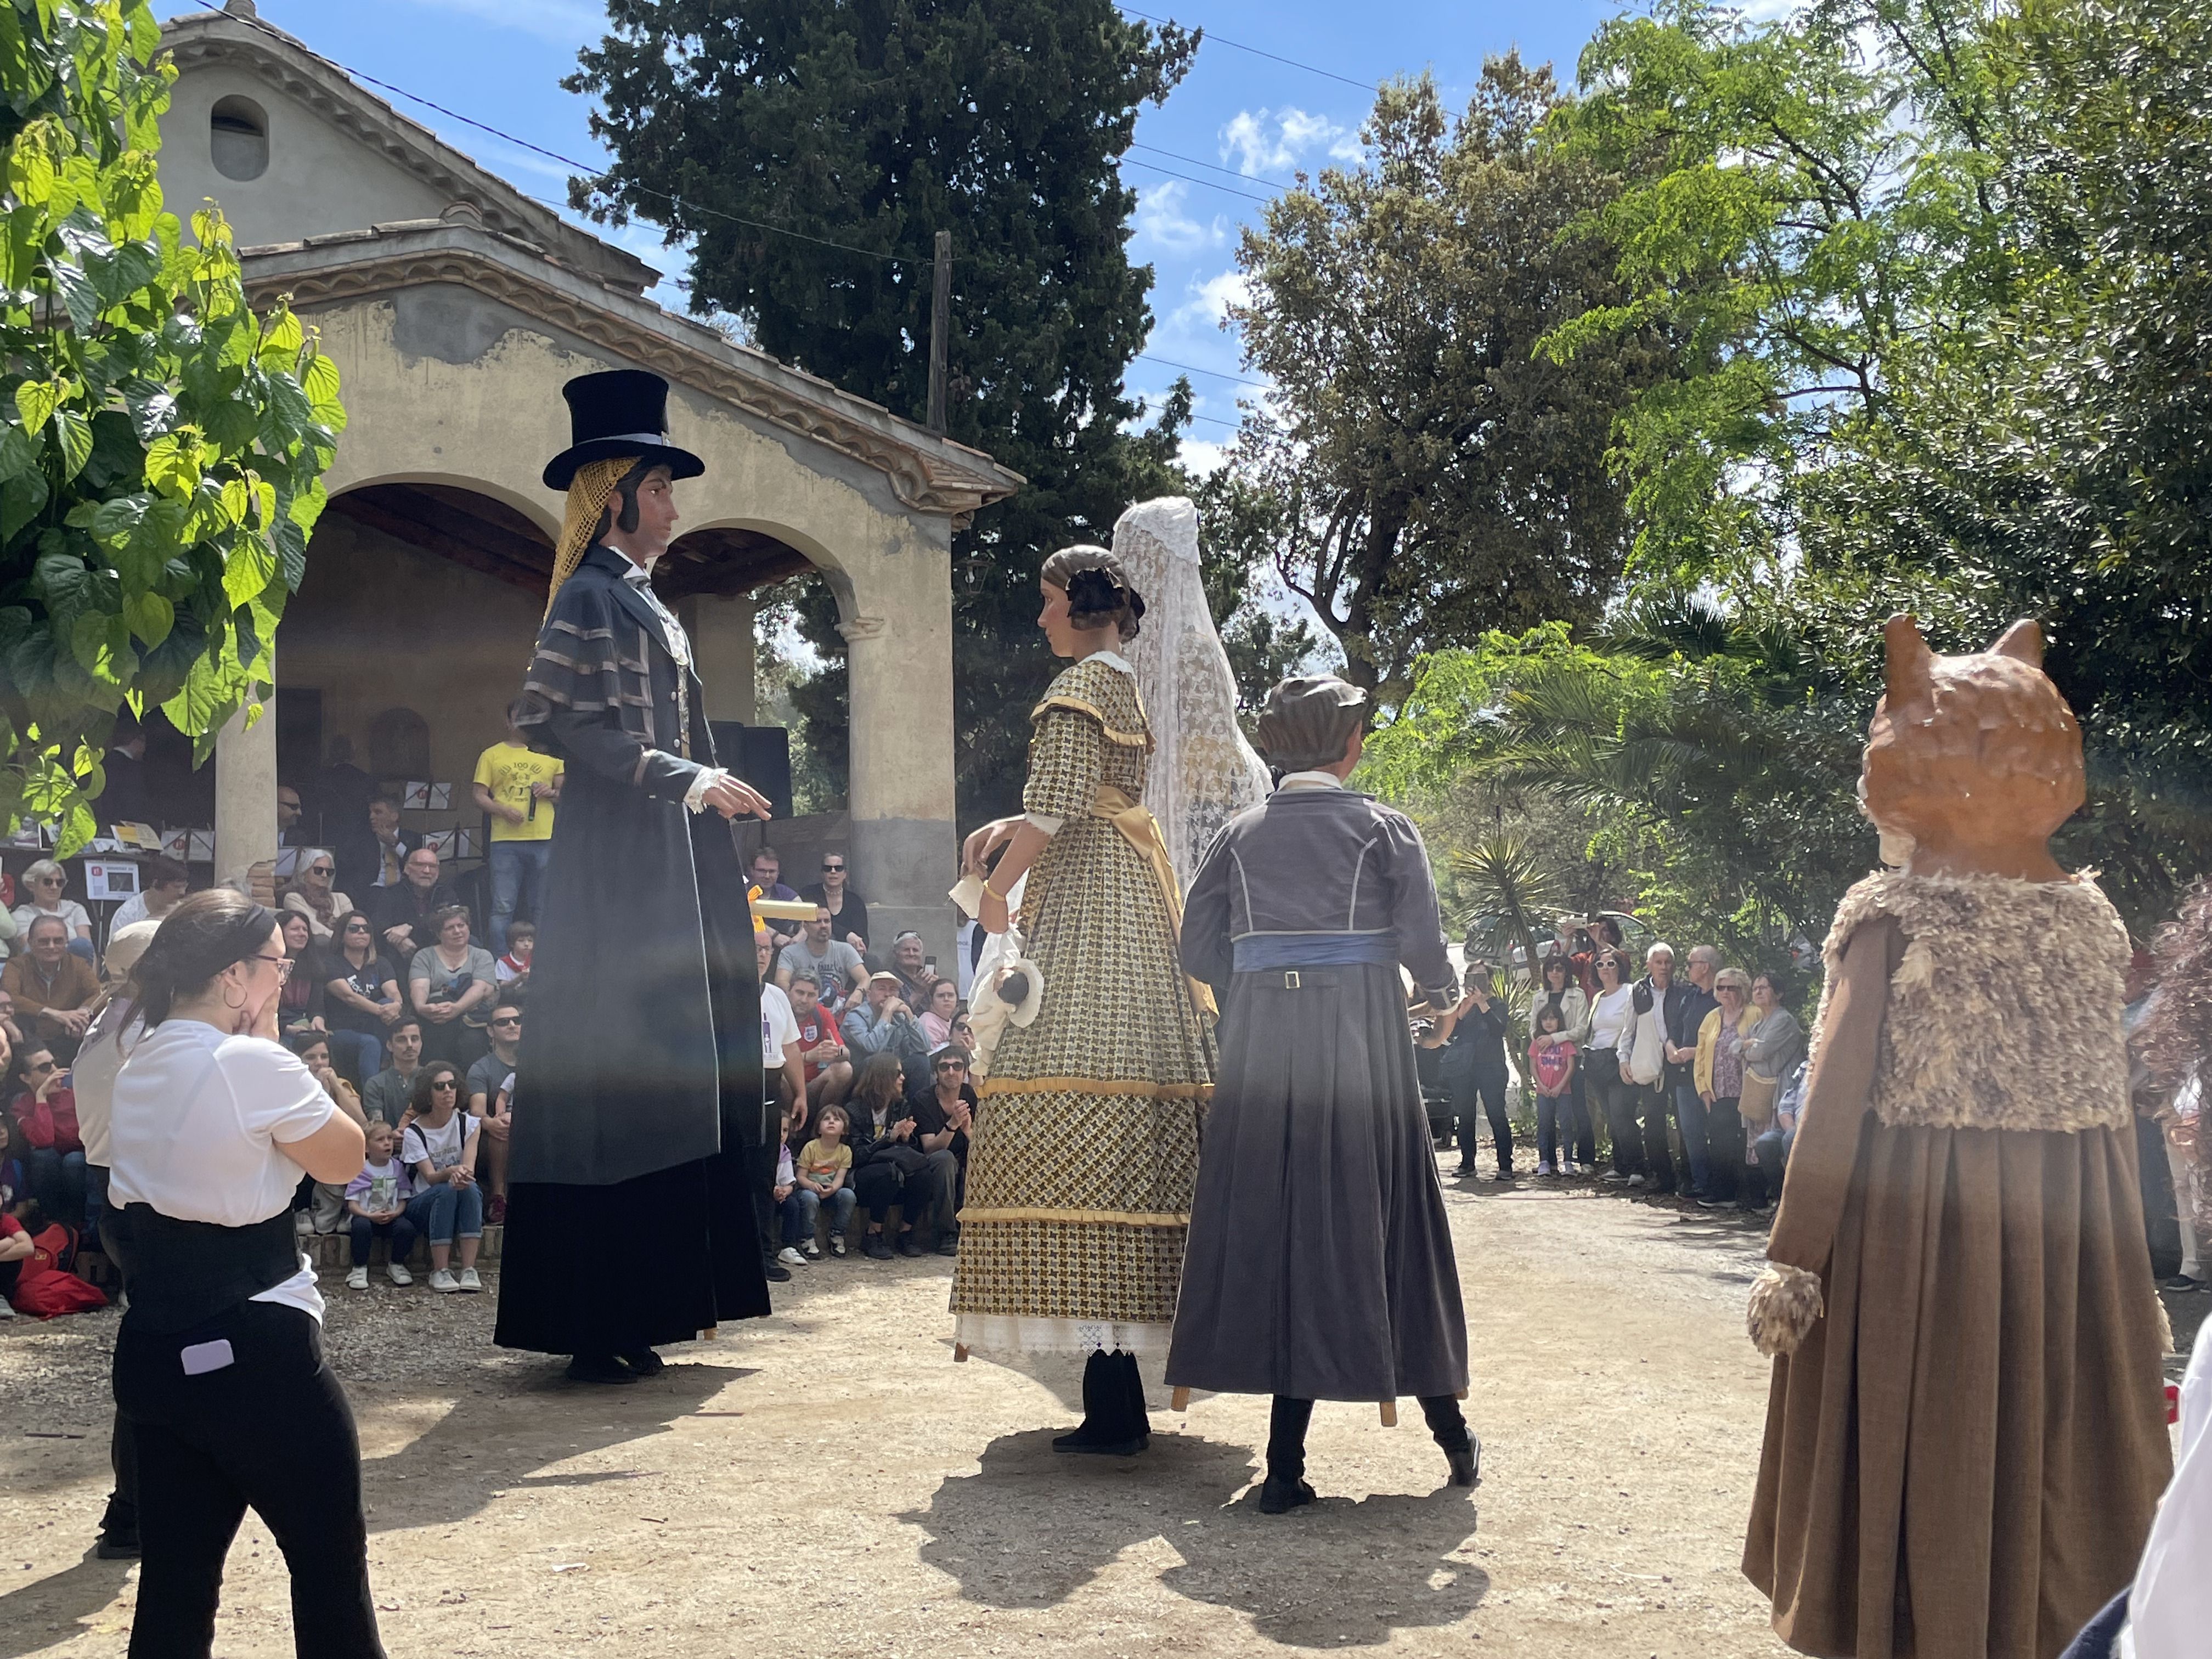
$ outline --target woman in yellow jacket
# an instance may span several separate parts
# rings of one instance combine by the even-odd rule
[[[1720,1006],[1706,1016],[1699,1030],[1694,1066],[1694,1083],[1707,1108],[1707,1135],[1711,1159],[1711,1194],[1698,1200],[1702,1207],[1737,1209],[1744,1174],[1746,1138],[1739,1109],[1744,1068],[1741,1045],[1759,1021],[1759,1012],[1749,1006],[1750,979],[1741,969],[1726,967],[1717,975],[1713,987]]]

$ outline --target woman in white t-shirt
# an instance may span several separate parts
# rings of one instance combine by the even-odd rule
[[[246,1507],[258,1512],[279,1541],[291,1573],[295,1644],[302,1653],[382,1659],[368,1576],[357,1435],[343,1389],[323,1362],[319,1330],[323,1306],[312,1267],[296,1248],[290,1203],[303,1173],[319,1182],[347,1181],[363,1160],[362,1129],[275,1038],[278,999],[289,969],[275,915],[238,892],[219,888],[187,897],[162,923],[133,970],[129,992],[142,1018],[115,1079],[108,1128],[110,1179],[106,1246],[122,1267],[130,1303],[116,1340],[112,1390],[136,1448],[141,1573],[131,1646],[185,1655],[210,1652],[224,1558]]]
[[[403,1134],[401,1158],[413,1176],[416,1188],[406,1211],[407,1218],[429,1242],[432,1265],[429,1288],[439,1292],[475,1292],[483,1288],[476,1266],[483,1231],[483,1199],[476,1172],[482,1120],[460,1109],[463,1081],[459,1066],[443,1060],[425,1065],[416,1074],[411,1102],[413,1114]],[[458,1233],[461,1268],[458,1279],[449,1266]]]
[[[1633,988],[1625,958],[1618,950],[1607,948],[1598,952],[1593,966],[1601,988],[1587,1009],[1588,1035],[1581,1070],[1588,1079],[1587,1091],[1611,1136],[1613,1173],[1607,1179],[1623,1182],[1641,1167],[1640,1135],[1636,1119],[1636,1088],[1626,1068],[1634,1042]]]

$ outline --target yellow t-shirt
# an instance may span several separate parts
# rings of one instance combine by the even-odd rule
[[[483,750],[477,763],[472,781],[486,787],[495,801],[523,809],[527,816],[525,823],[514,823],[495,816],[491,818],[491,838],[495,841],[538,841],[550,838],[554,819],[554,802],[532,796],[532,786],[553,781],[564,772],[562,761],[504,741]]]
[[[814,1181],[826,1183],[840,1172],[851,1170],[853,1154],[850,1146],[841,1141],[834,1150],[818,1138],[809,1141],[802,1150],[799,1166],[800,1172]]]

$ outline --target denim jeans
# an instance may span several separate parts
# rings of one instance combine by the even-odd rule
[[[1688,1192],[1696,1197],[1713,1196],[1708,1136],[1707,1109],[1694,1082],[1686,1079],[1675,1084],[1674,1094],[1674,1114],[1688,1166]]]
[[[489,845],[489,862],[492,885],[491,947],[495,956],[506,954],[507,927],[519,914],[533,921],[538,919],[551,843],[550,839],[532,841],[494,839]]]
[[[1756,1206],[1765,1201],[1778,1200],[1782,1192],[1783,1181],[1795,1133],[1778,1127],[1769,1128],[1756,1138],[1753,1144],[1757,1164],[1747,1170],[1745,1203]]]
[[[365,1267],[369,1264],[373,1238],[381,1236],[388,1240],[388,1263],[404,1266],[414,1248],[417,1228],[406,1212],[389,1222],[374,1223],[363,1215],[349,1215],[350,1242],[350,1263],[355,1267]]]
[[[465,1238],[481,1237],[483,1224],[483,1191],[480,1186],[457,1187],[449,1182],[437,1182],[414,1195],[406,1207],[404,1218],[434,1244],[449,1244],[457,1235]]]
[[[380,1036],[364,1032],[331,1029],[327,1034],[328,1044],[334,1062],[341,1076],[360,1087],[382,1067],[383,1042]]]
[[[1494,1140],[1498,1171],[1505,1174],[1513,1169],[1513,1140],[1507,1104],[1508,1076],[1503,1067],[1487,1067],[1454,1075],[1449,1080],[1460,1146],[1460,1169],[1463,1171],[1473,1166],[1477,1139],[1479,1109],[1488,1118]]]
[[[1557,1097],[1536,1096],[1539,1164],[1555,1164],[1563,1152],[1568,1158],[1579,1157],[1584,1164],[1595,1164],[1595,1134],[1582,1091],[1579,1073],[1569,1091]]]
[[[84,1224],[87,1183],[85,1155],[81,1150],[63,1153],[51,1148],[31,1148],[26,1160],[26,1176],[32,1195],[39,1200],[49,1222],[58,1222],[81,1232]]]
[[[795,1185],[782,1204],[782,1243],[787,1246],[796,1246],[815,1238],[817,1212],[826,1205],[830,1212],[830,1230],[833,1234],[848,1234],[857,1204],[857,1195],[849,1185],[842,1186],[826,1199],[805,1187]]]

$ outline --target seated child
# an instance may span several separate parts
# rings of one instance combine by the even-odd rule
[[[395,1153],[398,1131],[379,1119],[370,1121],[366,1128],[366,1159],[362,1170],[344,1188],[345,1206],[349,1216],[351,1267],[347,1283],[351,1289],[366,1290],[372,1239],[382,1236],[388,1243],[387,1275],[394,1285],[409,1285],[414,1281],[404,1263],[416,1239],[416,1228],[404,1212],[414,1189],[409,1170]]]
[[[495,961],[495,984],[501,989],[512,987],[520,991],[528,986],[534,949],[535,925],[527,921],[515,921],[507,927],[507,951]]]
[[[830,1207],[832,1253],[842,1258],[847,1252],[847,1237],[858,1200],[849,1182],[854,1154],[844,1140],[850,1122],[842,1107],[831,1105],[823,1107],[817,1120],[816,1138],[807,1142],[799,1156],[793,1187],[783,1205],[785,1248],[779,1260],[819,1260],[821,1251],[816,1238],[816,1217],[823,1205]]]

